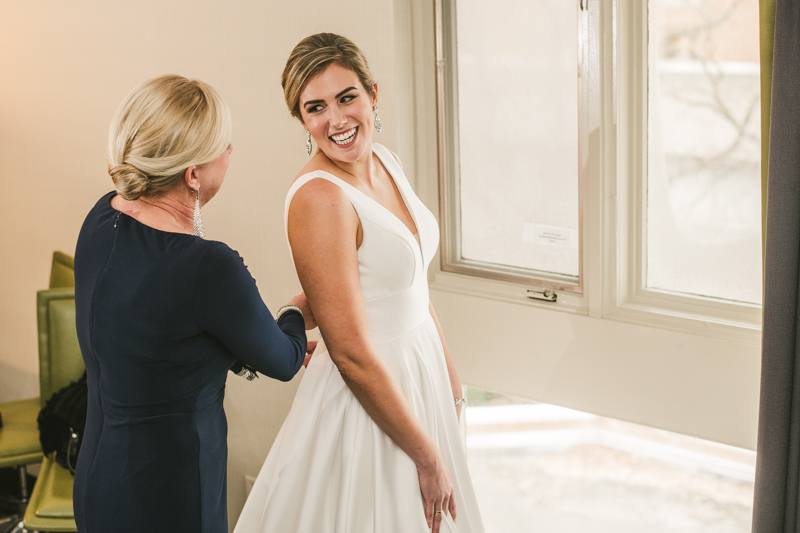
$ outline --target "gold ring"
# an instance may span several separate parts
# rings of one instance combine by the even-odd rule
[[[439,510],[434,512],[434,517],[439,515],[443,514],[443,511],[441,510]]]

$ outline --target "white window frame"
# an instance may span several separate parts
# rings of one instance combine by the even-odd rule
[[[583,246],[579,246],[577,281],[571,276],[501,265],[493,265],[460,257],[460,243],[457,236],[460,232],[460,225],[455,210],[450,208],[458,196],[458,183],[451,183],[460,172],[457,154],[458,147],[458,128],[457,107],[458,103],[457,74],[457,63],[448,59],[454,57],[457,46],[456,38],[447,31],[456,24],[450,18],[454,17],[453,6],[456,0],[436,0],[437,49],[437,86],[439,142],[439,207],[443,223],[441,243],[441,269],[445,271],[522,284],[532,288],[549,289],[581,295],[583,291]],[[589,125],[588,117],[590,113],[582,111],[588,108],[592,83],[583,76],[578,76],[576,80],[578,87],[578,180],[579,210],[578,233],[579,243],[583,240],[583,210],[580,205],[584,194],[587,167],[583,163],[586,159]],[[588,69],[589,57],[586,26],[588,22],[588,12],[579,10],[579,42],[575,44],[579,49],[576,72],[596,74]],[[584,6],[589,0],[579,0],[579,5]]]
[[[588,10],[589,38],[584,51],[599,62],[597,83],[589,83],[590,90],[583,90],[582,124],[579,185],[580,203],[580,286],[571,288],[543,281],[533,282],[453,266],[445,251],[451,246],[444,195],[447,165],[453,158],[448,149],[448,132],[445,128],[445,61],[442,33],[443,3],[452,0],[435,0],[437,63],[438,127],[441,225],[442,229],[441,260],[431,279],[433,288],[526,305],[617,320],[753,344],[760,343],[761,306],[659,291],[645,288],[646,182],[647,170],[648,0],[574,0]],[[542,287],[555,289],[558,295],[556,303],[528,299],[528,290]]]

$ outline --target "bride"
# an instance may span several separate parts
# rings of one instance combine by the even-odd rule
[[[262,468],[236,526],[235,533],[267,532],[346,533],[483,532],[483,528],[457,423],[463,401],[458,377],[428,295],[427,268],[436,251],[440,234],[434,216],[414,194],[394,153],[372,141],[372,132],[382,127],[377,108],[378,90],[362,51],[346,38],[324,32],[302,40],[291,53],[281,78],[287,105],[306,129],[308,155],[317,150],[287,193],[286,208],[287,234],[296,268],[323,339],[308,367],[288,416]]]

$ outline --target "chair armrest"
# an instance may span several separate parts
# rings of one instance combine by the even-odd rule
[[[71,473],[56,463],[52,454],[45,457],[24,516],[24,525],[27,530],[32,530],[54,532],[76,532],[77,528],[74,518],[72,501],[73,485],[74,479]]]

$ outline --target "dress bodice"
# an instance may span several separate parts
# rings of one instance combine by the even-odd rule
[[[373,150],[394,181],[417,228],[419,241],[399,218],[375,200],[343,180],[327,172],[319,170],[308,173],[298,178],[288,192],[285,207],[285,223],[288,219],[288,210],[294,195],[302,186],[314,179],[324,179],[337,185],[344,191],[358,215],[362,229],[362,242],[357,252],[361,288],[367,315],[370,336],[373,340],[388,338],[401,334],[413,328],[428,315],[428,301],[427,269],[438,248],[439,232],[435,217],[415,195],[399,164],[388,149],[375,143]]]

